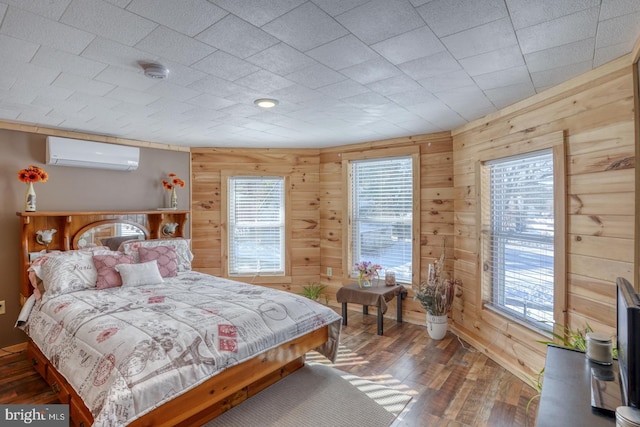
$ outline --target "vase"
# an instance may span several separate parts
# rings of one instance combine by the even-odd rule
[[[170,201],[170,208],[173,209],[177,209],[177,193],[175,187],[173,187],[171,192]]]
[[[360,275],[358,279],[358,283],[360,288],[368,288],[372,287],[372,283],[371,279],[365,277],[361,275]]]
[[[447,315],[432,315],[428,312],[426,316],[427,324],[427,329],[430,337],[435,340],[439,340],[444,338],[446,334],[448,324]]]
[[[27,190],[25,194],[25,211],[28,212],[35,212],[36,210],[36,194],[34,190],[33,183],[29,182],[28,185]]]

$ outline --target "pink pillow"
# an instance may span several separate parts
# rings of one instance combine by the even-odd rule
[[[165,246],[145,247],[141,246],[138,250],[140,263],[156,260],[157,262],[158,268],[162,277],[172,277],[176,276],[178,267],[176,249],[172,246]]]
[[[96,287],[98,290],[122,286],[122,280],[120,274],[115,270],[116,265],[123,264],[131,264],[134,262],[131,256],[123,254],[106,254],[104,255],[94,255],[92,258],[97,271],[97,276]]]

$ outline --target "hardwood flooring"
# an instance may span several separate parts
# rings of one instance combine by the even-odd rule
[[[534,426],[537,409],[537,399],[533,401],[527,413],[526,408],[528,400],[537,393],[533,388],[460,340],[449,331],[443,340],[434,341],[429,338],[425,326],[406,323],[398,324],[393,319],[384,319],[384,336],[377,336],[376,315],[364,315],[360,312],[349,311],[349,326],[343,327],[339,358],[334,366],[339,369],[412,395],[413,399],[393,426],[459,427],[474,426],[498,427],[503,426]],[[28,362],[24,352],[7,353],[0,349],[0,404],[29,403],[57,403],[55,395]],[[317,353],[310,353],[307,360],[325,363],[330,363]]]

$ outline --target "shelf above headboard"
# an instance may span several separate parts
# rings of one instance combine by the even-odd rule
[[[139,224],[141,229],[149,232],[146,238],[153,239],[168,237],[162,233],[165,224],[176,223],[175,232],[169,237],[184,237],[186,221],[188,220],[190,211],[186,210],[134,210],[132,211],[75,211],[53,212],[16,212],[21,219],[20,288],[21,298],[26,299],[32,292],[28,278],[27,269],[30,263],[29,254],[35,252],[39,252],[45,249],[64,251],[74,249],[72,245],[77,234],[82,230],[86,230],[90,224],[110,222],[117,223],[121,221],[128,224]],[[36,231],[40,230],[50,230],[57,229],[50,244],[46,246],[37,241]]]

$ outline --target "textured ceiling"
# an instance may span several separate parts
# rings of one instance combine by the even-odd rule
[[[640,0],[108,0],[0,0],[0,120],[106,135],[187,146],[246,147],[322,147],[449,130],[560,83],[630,52],[640,33]],[[171,70],[168,80],[154,80],[144,76],[141,63],[160,62]],[[281,103],[270,111],[257,108],[252,101],[265,97],[277,98]]]

